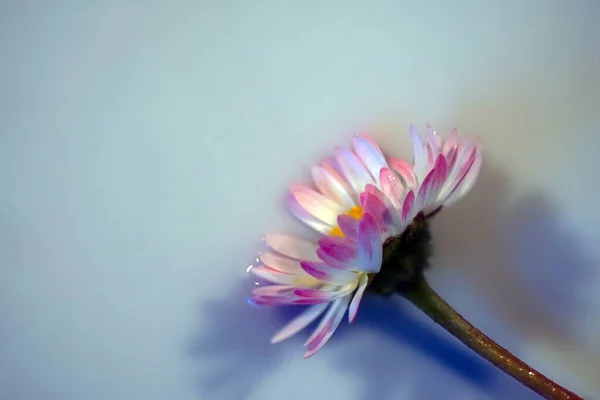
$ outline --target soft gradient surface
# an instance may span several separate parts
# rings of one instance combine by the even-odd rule
[[[289,185],[309,179],[309,167],[361,129],[367,129],[390,155],[409,156],[408,124],[432,124],[442,132],[454,127],[482,136],[486,159],[480,180],[467,197],[439,215],[433,225],[436,255],[429,276],[433,286],[477,326],[541,370],[590,398],[600,398],[600,216],[597,196],[598,156],[600,149],[600,4],[596,1],[303,1],[2,1],[0,9],[0,398],[14,400],[189,400],[535,399],[533,395],[484,363],[403,301],[365,299],[353,327],[344,322],[327,346],[309,360],[302,360],[303,334],[273,346],[267,340],[297,311],[250,307],[245,300],[254,284],[244,269],[255,261],[264,233],[282,231],[310,235],[283,208]]]

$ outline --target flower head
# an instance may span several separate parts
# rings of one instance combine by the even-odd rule
[[[409,255],[415,261],[408,244],[416,237],[429,239],[428,231],[422,229],[423,221],[445,205],[451,203],[467,192],[476,179],[481,163],[481,153],[478,145],[467,137],[460,138],[454,129],[444,141],[428,126],[426,140],[411,126],[414,155],[413,165],[398,159],[386,160],[378,146],[367,136],[353,136],[352,149],[335,148],[335,155],[311,170],[316,189],[301,185],[293,186],[287,205],[296,217],[322,235],[315,243],[283,235],[268,235],[265,242],[271,249],[259,257],[263,265],[250,269],[254,274],[272,283],[253,290],[253,301],[259,304],[275,305],[294,304],[311,305],[305,311],[286,325],[272,338],[272,342],[278,342],[292,336],[323,315],[319,324],[305,344],[305,357],[309,357],[321,348],[331,336],[349,309],[349,322],[354,320],[362,297],[368,287],[373,286],[382,294],[412,273],[385,268],[386,251],[400,257]],[[393,285],[381,285],[382,276],[389,277]]]

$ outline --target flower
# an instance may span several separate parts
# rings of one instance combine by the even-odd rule
[[[272,250],[260,255],[261,266],[252,268],[251,272],[273,284],[256,288],[251,295],[256,304],[275,305],[296,304],[311,305],[306,310],[282,328],[271,340],[273,344],[291,337],[324,314],[319,324],[305,344],[305,359],[314,354],[328,341],[349,309],[349,323],[355,318],[365,290],[381,270],[387,243],[394,240],[396,251],[406,251],[398,242],[406,241],[405,234],[417,219],[422,220],[466,193],[475,181],[481,165],[481,151],[476,142],[466,137],[459,138],[455,128],[444,142],[429,126],[425,141],[411,125],[414,156],[413,165],[399,159],[387,160],[373,140],[365,135],[352,137],[353,151],[341,147],[335,148],[335,155],[312,169],[312,177],[317,190],[301,185],[293,186],[287,203],[290,210],[297,218],[323,235],[316,243],[284,235],[267,235],[266,244]]]

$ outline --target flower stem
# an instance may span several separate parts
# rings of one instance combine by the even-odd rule
[[[547,399],[558,400],[571,400],[582,399],[581,397],[561,386],[528,365],[491,339],[472,325],[466,320],[445,301],[430,287],[425,278],[421,276],[411,284],[403,287],[397,291],[450,333],[485,359],[536,393]]]

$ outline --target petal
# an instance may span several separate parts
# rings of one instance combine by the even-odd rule
[[[427,172],[427,159],[425,147],[415,126],[411,124],[410,129],[410,133],[413,144],[414,160],[413,162],[414,166],[415,173],[419,181],[421,183]]]
[[[290,194],[287,198],[286,202],[288,210],[299,220],[305,224],[319,233],[323,234],[327,234],[332,230],[332,226],[321,221],[316,218],[300,205],[294,196]]]
[[[410,223],[416,214],[414,205],[415,203],[415,196],[412,190],[407,193],[407,194],[403,202],[402,211],[401,215],[403,223]]]
[[[412,166],[403,160],[397,159],[392,159],[390,162],[390,166],[397,172],[404,181],[405,185],[410,188],[416,187],[417,180]]]
[[[305,345],[307,349],[304,355],[305,359],[315,354],[330,338],[339,325],[346,311],[351,296],[346,296],[337,300],[333,303],[319,326],[311,336]]]
[[[348,215],[339,215],[338,218],[338,225],[346,237],[352,240],[356,240],[358,233],[358,220],[355,218]]]
[[[343,176],[342,170],[338,163],[334,157],[330,157],[321,163],[321,167],[328,172],[328,174],[332,177],[345,188],[346,192],[351,196],[356,206],[358,198],[352,187]]]
[[[397,175],[387,168],[382,168],[380,172],[380,183],[382,191],[387,198],[396,210],[401,211],[401,205],[400,203],[404,189],[403,185]]]
[[[383,225],[382,233],[386,232],[391,235],[397,234],[402,222],[399,214],[390,202],[383,192],[373,185],[367,185],[366,190],[372,197],[366,199],[366,203],[364,207],[364,212],[370,212],[378,221],[381,220],[384,226]]]
[[[445,141],[443,146],[443,150],[442,150],[445,155],[446,155],[447,157],[451,150],[455,150],[457,145],[459,141],[457,128],[453,128],[448,136]],[[449,159],[448,156],[447,159]]]
[[[373,145],[371,141],[359,136],[354,136],[352,139],[353,147],[356,154],[370,173],[376,183],[378,183],[379,177],[379,172],[382,168],[387,167],[387,163],[379,148]]]
[[[422,210],[432,204],[436,202],[439,193],[446,180],[447,168],[446,161],[444,155],[440,154],[436,159],[436,162],[434,167],[425,178],[422,185],[419,190],[417,198],[417,206],[418,210]]]
[[[302,268],[311,276],[320,281],[331,284],[344,285],[350,284],[358,278],[355,273],[335,268],[322,262],[312,261],[302,261],[301,264]]]
[[[433,128],[428,124],[426,128],[426,133],[428,140],[428,141],[432,146],[436,152],[436,155],[441,151],[442,147],[442,140],[441,138]]]
[[[353,292],[356,288],[356,284],[349,285],[339,286],[334,290],[329,290],[310,288],[298,288],[294,290],[293,294],[299,297],[306,298],[323,299],[328,301],[332,301]]]
[[[448,206],[465,195],[472,188],[478,177],[483,163],[483,158],[480,149],[478,149],[477,154],[473,163],[471,167],[465,176],[462,182],[460,182],[454,192],[450,194],[444,203]]]
[[[360,302],[362,298],[368,282],[368,277],[366,274],[362,274],[359,283],[358,287],[350,304],[349,309],[349,321],[351,324],[354,320],[357,314]]]
[[[313,180],[318,189],[328,198],[334,200],[339,204],[348,209],[353,207],[355,204],[354,200],[348,192],[345,186],[324,168],[319,166],[313,166],[311,171]]]
[[[292,285],[295,283],[293,281],[296,276],[291,274],[287,274],[267,267],[262,266],[258,266],[250,269],[250,273],[251,273],[259,278],[263,279],[275,284],[288,285]]]
[[[341,168],[343,175],[357,194],[360,194],[368,183],[373,183],[373,179],[367,171],[365,167],[355,154],[346,148],[338,147],[335,151],[336,160]]]
[[[267,234],[265,240],[267,245],[275,251],[288,257],[298,260],[318,260],[316,253],[318,246],[314,243],[309,242],[304,240],[281,234]]]
[[[325,311],[329,305],[328,303],[315,305],[308,308],[282,328],[271,338],[271,343],[278,343],[294,335],[303,329],[311,323]]]
[[[337,261],[345,263],[352,263],[357,261],[358,253],[354,242],[346,238],[331,236],[325,236],[318,241],[320,248],[326,254],[330,256]]]
[[[259,255],[259,258],[262,263],[267,266],[278,271],[289,274],[304,274],[304,272],[300,265],[298,260],[294,260],[286,257],[284,257],[272,252],[267,252]]]
[[[337,216],[345,212],[345,208],[341,206],[334,201],[311,189],[305,186],[297,185],[292,187],[291,192],[297,203],[313,216],[327,224],[333,226],[337,223]]]
[[[337,260],[327,253],[320,248],[317,250],[317,254],[322,261],[328,265],[334,268],[343,270],[356,271],[358,267]]]
[[[371,214],[365,213],[359,223],[358,246],[359,261],[362,271],[370,273],[375,273],[380,271],[382,259],[382,245],[378,226]]]
[[[473,165],[478,154],[477,147],[474,143],[467,142],[462,146],[461,146],[456,150],[458,151],[457,160],[444,185],[440,195],[440,200],[445,201],[457,188],[461,183]]]
[[[263,286],[256,288],[251,293],[256,296],[293,296],[293,291],[295,287],[291,285],[266,285],[268,286]]]

